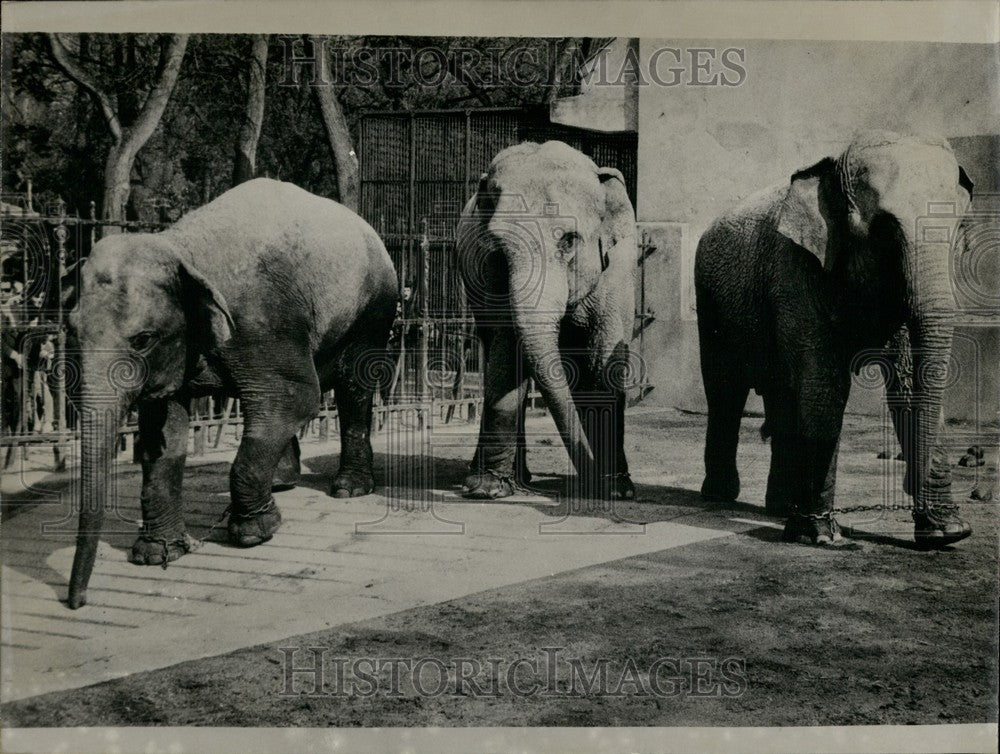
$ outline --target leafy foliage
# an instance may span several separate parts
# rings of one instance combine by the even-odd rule
[[[573,91],[573,77],[552,77],[566,40],[525,38],[331,37],[326,40],[330,76],[352,132],[364,111],[531,105],[545,102],[553,79],[566,92]],[[232,182],[235,139],[245,114],[251,37],[244,35],[194,35],[189,43],[177,85],[155,133],[139,153],[132,172],[132,208],[142,220],[169,220],[227,190]],[[32,179],[38,209],[62,196],[70,211],[88,215],[91,201],[100,202],[102,171],[111,141],[95,103],[62,73],[54,63],[43,34],[4,35],[4,94],[2,183],[4,191],[23,191],[28,177]],[[289,78],[288,58],[308,56],[310,47],[300,38],[275,36],[270,39],[263,129],[257,151],[257,173],[293,182],[321,195],[337,197],[334,162],[317,103],[310,90],[311,68],[296,63],[294,81]],[[73,53],[111,100],[126,128],[142,103],[155,76],[159,48],[156,35],[85,35],[72,39]],[[595,48],[594,40],[584,40],[583,51]]]

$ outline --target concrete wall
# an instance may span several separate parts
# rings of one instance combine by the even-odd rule
[[[579,95],[560,98],[550,107],[550,119],[557,123],[607,132],[624,131],[636,132],[638,126],[638,78],[633,69],[634,63],[638,61],[639,39],[617,38],[598,54],[583,73]]]
[[[681,71],[672,75],[666,68],[677,65],[675,55],[661,56],[660,80],[682,79],[675,87],[639,82],[639,137],[638,218],[658,248],[648,261],[647,304],[657,317],[644,336],[650,379],[656,386],[646,402],[703,410],[692,285],[693,255],[698,238],[713,218],[759,188],[786,181],[792,172],[829,154],[837,154],[856,129],[868,128],[939,132],[951,139],[960,160],[976,184],[978,206],[997,208],[986,194],[999,192],[998,155],[1000,148],[997,47],[967,44],[816,42],[749,40],[744,42],[643,39],[640,43],[639,61],[647,67],[661,47],[681,49]],[[989,418],[997,417],[996,375],[1000,342],[994,315],[992,327],[965,328],[959,336],[962,359],[977,358],[983,365],[963,373],[963,382],[952,391],[946,407],[949,416],[967,417],[975,410]],[[721,50],[732,47],[745,48],[745,78],[739,86],[691,86],[692,77],[705,81],[722,72],[731,82],[739,78],[720,67]],[[989,247],[978,250],[982,279],[977,283],[996,300],[1000,284],[996,261],[1000,246],[995,235],[978,233]],[[850,410],[868,413],[880,410],[881,390],[854,388]],[[699,54],[702,61],[713,60],[708,71],[692,72],[690,52],[694,48],[716,49],[716,55]],[[753,398],[750,408],[761,407]]]

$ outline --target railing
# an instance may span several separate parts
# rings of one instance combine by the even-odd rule
[[[78,441],[75,407],[66,390],[67,354],[67,316],[75,304],[81,265],[104,228],[112,226],[128,232],[161,230],[166,224],[125,221],[117,222],[87,219],[67,215],[63,208],[55,214],[0,215],[0,236],[5,242],[4,278],[11,286],[2,305],[4,346],[3,415],[0,437],[4,468],[9,468],[17,451],[26,460],[30,448],[52,447],[54,466],[62,468],[66,446]],[[481,410],[483,356],[462,296],[447,295],[448,285],[460,289],[456,273],[444,284],[431,283],[449,251],[450,240],[432,239],[426,233],[391,240],[403,295],[386,354],[393,365],[391,381],[377,393],[372,426],[376,432],[391,424],[393,413],[413,412],[420,426],[429,421],[474,421]],[[189,453],[196,456],[231,447],[240,440],[243,419],[238,398],[215,396],[191,401]],[[320,413],[301,430],[301,438],[323,442],[340,433],[333,391],[323,395]],[[120,431],[121,449],[134,451],[138,429],[133,411]]]

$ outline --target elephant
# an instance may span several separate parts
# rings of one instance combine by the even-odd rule
[[[524,420],[529,378],[533,378],[545,401],[577,473],[573,495],[607,499],[635,497],[624,451],[625,379],[631,368],[628,346],[633,330],[637,253],[634,211],[621,173],[613,168],[599,168],[590,158],[561,141],[527,142],[506,148],[494,157],[476,192],[463,209],[456,234],[458,266],[485,356],[483,409],[478,445],[462,488],[467,498],[498,499],[523,491],[531,479],[525,459]]]
[[[929,213],[938,213],[931,224],[952,237],[972,198],[972,184],[944,138],[884,131],[858,132],[843,152],[793,173],[789,183],[764,190],[718,218],[700,238],[695,257],[694,274],[702,375],[708,407],[703,498],[723,502],[735,501],[740,489],[736,458],[740,420],[751,387],[764,399],[764,434],[771,437],[771,459],[765,507],[773,515],[788,516],[783,535],[786,541],[827,545],[842,537],[833,513],[837,451],[852,375],[864,368],[883,373],[888,404],[906,466],[903,491],[912,496],[916,543],[930,547],[951,544],[972,534],[951,503],[949,468],[936,445],[941,421],[941,398],[950,354],[955,304],[950,285],[948,246],[921,231]]]
[[[220,393],[239,398],[244,422],[242,438],[230,471],[229,541],[245,548],[270,540],[282,521],[271,490],[295,485],[299,470],[298,431],[319,412],[321,393],[334,388],[340,426],[341,459],[329,493],[337,498],[369,494],[374,487],[370,433],[374,385],[358,366],[384,350],[395,314],[398,285],[393,263],[375,231],[350,209],[287,183],[258,177],[236,186],[159,233],[108,234],[95,245],[83,268],[81,296],[70,320],[80,344],[82,461],[81,510],[67,604],[73,609],[84,605],[108,496],[119,423],[133,405],[138,409],[138,450],[142,466],[141,527],[128,558],[133,564],[165,564],[189,552],[192,541],[185,531],[181,490],[188,436],[190,399]]]

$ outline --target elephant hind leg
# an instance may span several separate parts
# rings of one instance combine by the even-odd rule
[[[771,445],[770,467],[765,498],[765,509],[769,514],[782,517],[790,515],[797,510],[802,490],[801,478],[804,463],[801,438],[797,436],[796,402],[791,391],[764,392],[763,398],[765,413],[765,422]]]
[[[366,374],[365,365],[368,360],[386,353],[387,343],[395,314],[395,300],[386,299],[372,302],[345,335],[333,359],[332,382],[337,407],[341,441],[340,467],[331,484],[330,495],[337,498],[348,498],[370,494],[375,487],[371,441],[372,411],[376,389],[384,389],[385,385],[377,380],[386,376]]]
[[[701,489],[703,499],[715,502],[731,502],[737,499],[740,491],[740,482],[736,461],[740,425],[750,386],[741,366],[737,342],[741,333],[733,331],[734,322],[724,317],[710,290],[697,285],[698,325],[701,369],[708,408],[708,422],[704,454],[705,476]]]
[[[530,484],[532,477],[531,473],[527,465],[527,459],[525,433],[525,419],[527,404],[527,391],[526,388],[524,397],[520,402],[517,419],[517,441],[514,465],[514,477],[518,484],[525,486]]]
[[[337,498],[346,498],[367,495],[374,491],[373,454],[370,440],[374,387],[365,384],[346,372],[346,368],[334,376],[334,389],[340,427],[341,445],[340,467],[331,484],[330,495]]]
[[[740,481],[736,461],[740,425],[749,390],[746,385],[732,385],[726,388],[718,387],[708,399],[708,422],[704,457],[706,474],[701,489],[701,495],[705,500],[717,502],[733,502],[739,497]],[[706,393],[710,392],[706,385]]]
[[[708,418],[704,456],[705,476],[701,489],[703,499],[715,502],[731,502],[737,499],[740,491],[740,481],[736,461],[740,425],[750,386],[741,377],[739,367],[735,360],[718,353],[712,353],[703,344],[702,351],[702,372],[708,408]]]

